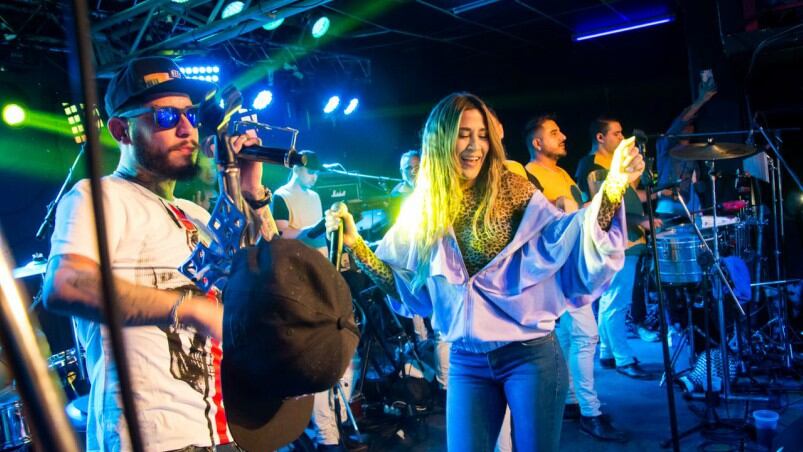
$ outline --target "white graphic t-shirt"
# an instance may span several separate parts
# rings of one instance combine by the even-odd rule
[[[220,343],[188,328],[143,326],[124,328],[124,337],[142,438],[146,451],[162,451],[178,449],[191,445],[202,447],[232,442],[223,407],[219,367],[222,356]],[[190,255],[197,241],[207,241],[209,236],[205,226],[210,218],[209,212],[189,201],[180,199],[167,201],[134,182],[112,175],[103,178],[103,192],[109,250],[114,275],[138,285],[163,289],[173,289],[191,286],[191,282],[176,270]],[[99,323],[81,319],[76,322],[77,332],[86,351],[88,373],[91,385],[87,431],[87,451],[130,450],[120,399],[119,385],[106,327]],[[51,240],[51,255],[76,254],[98,261],[90,188],[88,180],[82,180],[63,198],[57,210],[55,230]],[[216,302],[213,295],[209,302]]]

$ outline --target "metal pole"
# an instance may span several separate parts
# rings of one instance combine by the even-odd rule
[[[729,382],[729,372],[727,342],[727,332],[725,328],[725,319],[724,306],[722,300],[722,287],[720,278],[713,278],[712,287],[713,297],[716,302],[720,341],[721,370],[722,390],[726,401],[730,393]],[[712,202],[713,232],[713,255],[714,261],[719,267],[720,259],[718,242],[717,207],[716,185],[717,179],[715,168],[715,161],[706,162],[709,168],[709,174],[711,185]],[[738,300],[734,299],[735,303],[738,304]]]
[[[669,349],[668,340],[668,330],[663,289],[660,279],[660,262],[658,256],[655,229],[655,218],[654,209],[651,202],[648,201],[652,199],[652,188],[651,184],[646,184],[648,212],[651,229],[650,239],[653,252],[653,256],[658,294],[660,332],[665,376],[667,382],[666,387],[666,391],[670,422],[671,440],[673,451],[680,452],[680,441],[675,403],[674,394],[674,374],[672,366],[672,360]]]
[[[134,403],[131,380],[122,331],[123,323],[114,298],[115,291],[108,244],[101,183],[102,164],[101,157],[102,148],[99,137],[99,128],[94,113],[95,106],[99,104],[95,76],[88,7],[85,0],[73,0],[73,14],[75,39],[74,43],[79,58],[81,82],[86,107],[84,111],[87,136],[87,163],[90,180],[93,210],[95,215],[95,230],[98,243],[104,320],[107,326],[120,387],[123,414],[126,422],[132,450],[136,452],[140,452],[144,450],[140,434],[139,422]]]
[[[34,331],[31,325],[23,298],[11,271],[12,266],[4,236],[0,231],[0,339],[16,379],[16,383],[26,409],[25,415],[32,428],[36,449],[69,452],[78,452],[78,446],[71,426],[64,411],[63,398],[57,391],[38,346]]]

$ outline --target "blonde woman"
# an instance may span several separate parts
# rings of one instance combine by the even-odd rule
[[[626,185],[643,171],[643,162],[629,139],[617,151],[615,169],[611,171],[604,189],[588,207],[568,215],[555,208],[527,180],[504,169],[505,157],[497,127],[490,126],[491,114],[482,99],[467,93],[454,93],[441,100],[429,115],[422,138],[422,160],[415,189],[405,204],[399,219],[373,254],[357,233],[352,216],[343,210],[327,212],[327,229],[334,230],[341,219],[344,223],[344,243],[359,264],[387,294],[394,309],[404,315],[432,316],[433,325],[452,344],[447,397],[447,447],[453,451],[492,451],[508,404],[512,415],[514,449],[525,451],[557,451],[567,382],[567,370],[553,331],[556,319],[571,305],[583,305],[599,295],[614,273],[622,266],[626,231],[621,201]]]

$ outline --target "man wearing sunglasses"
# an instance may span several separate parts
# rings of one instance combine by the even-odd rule
[[[109,131],[119,145],[120,157],[116,171],[103,179],[106,225],[118,305],[126,327],[124,333],[142,437],[146,451],[234,450],[223,407],[220,372],[223,309],[215,293],[203,294],[195,291],[189,280],[176,270],[199,243],[209,243],[208,212],[194,203],[173,197],[176,181],[191,178],[198,172],[199,144],[199,105],[214,88],[213,84],[184,78],[174,61],[158,56],[132,60],[112,78],[105,97]],[[59,204],[45,287],[45,301],[47,308],[78,317],[77,332],[86,350],[87,366],[91,386],[87,431],[87,450],[130,450],[119,401],[119,384],[109,350],[105,326],[101,326],[100,279],[89,184],[86,180],[78,182]],[[243,160],[241,167],[242,192],[259,215],[269,215],[267,193],[261,184],[262,164]],[[255,135],[249,134],[227,138],[234,152],[259,141]]]

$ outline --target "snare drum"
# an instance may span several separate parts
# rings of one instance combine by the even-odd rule
[[[0,398],[0,450],[5,451],[15,449],[25,445],[31,443],[31,436],[23,415],[22,405],[16,394],[8,394]]]
[[[702,281],[703,273],[697,261],[698,254],[703,252],[704,248],[697,236],[682,227],[662,232],[656,235],[656,249],[660,266],[660,282],[671,285],[696,284]]]

